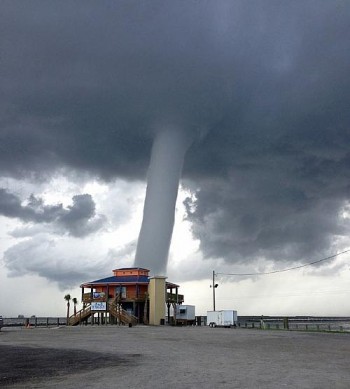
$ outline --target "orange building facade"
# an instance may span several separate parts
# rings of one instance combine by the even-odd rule
[[[147,324],[149,319],[149,288],[150,278],[148,269],[140,268],[122,268],[113,270],[112,276],[81,284],[82,293],[83,311],[90,309],[91,313],[98,313],[107,320],[107,316],[110,323],[113,322],[113,316],[118,317],[117,313],[121,310],[134,319],[135,323],[142,323]],[[178,290],[179,286],[169,282],[165,282],[166,291],[164,304],[167,304],[169,310],[170,304],[177,303],[181,304],[183,301],[183,295],[178,295]]]

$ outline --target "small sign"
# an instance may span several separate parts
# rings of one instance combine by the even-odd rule
[[[106,302],[92,302],[91,305],[91,311],[106,311]]]
[[[93,292],[93,299],[95,300],[104,299],[106,297],[105,292]]]

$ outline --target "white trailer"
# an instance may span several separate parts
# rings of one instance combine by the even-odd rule
[[[236,326],[237,324],[237,311],[233,310],[222,310],[218,311],[207,311],[207,325],[211,326],[212,327],[227,327]]]
[[[194,324],[195,322],[195,306],[191,305],[185,305],[177,304],[175,308],[175,316],[177,324],[190,325]]]

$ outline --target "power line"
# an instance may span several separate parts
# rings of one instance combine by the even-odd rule
[[[313,297],[317,296],[332,295],[349,295],[350,290],[329,290],[327,291],[298,291],[295,293],[294,291],[290,293],[289,292],[283,293],[274,293],[273,296],[271,294],[247,295],[239,295],[236,297],[229,296],[227,297],[220,297],[216,300],[225,301],[233,301],[237,300],[239,301],[245,299],[261,299],[259,298],[267,299],[272,297],[275,298],[280,298],[303,297],[307,296],[308,297],[312,295]]]
[[[289,268],[267,272],[247,273],[215,273],[215,275],[239,276],[245,276],[262,275],[266,275],[278,273],[285,272],[298,269],[316,264],[325,261],[329,260],[345,253],[350,252],[350,249],[344,251],[325,258],[321,259],[301,265]]]

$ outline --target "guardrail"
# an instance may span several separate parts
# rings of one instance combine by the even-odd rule
[[[66,317],[33,317],[25,318],[27,317],[19,318],[9,318],[3,317],[3,327],[20,327],[29,325],[35,327],[47,327],[66,326]]]
[[[260,320],[256,319],[246,320],[239,319],[237,327],[242,328],[253,329],[272,330],[306,331],[323,332],[350,332],[350,318],[341,318],[339,319],[335,318],[309,319],[287,318],[276,318],[274,319],[266,319]]]

